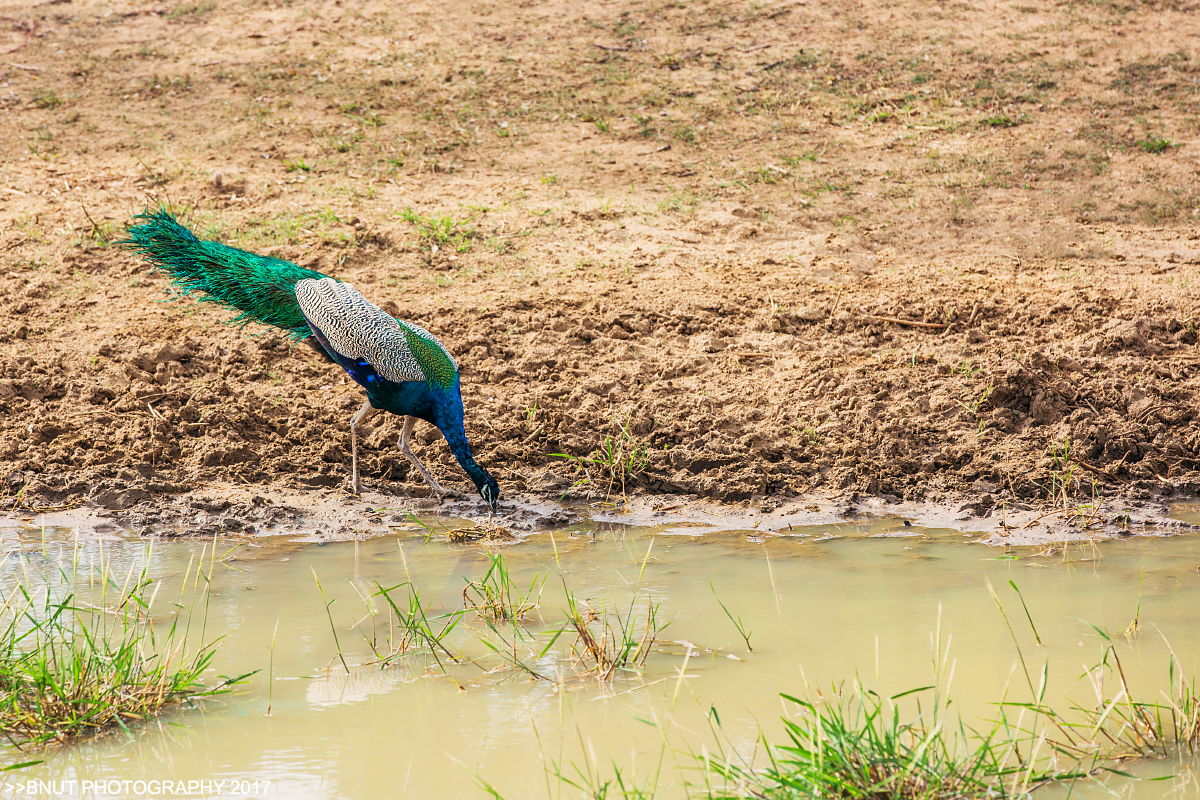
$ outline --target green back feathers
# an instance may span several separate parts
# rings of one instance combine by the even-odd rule
[[[240,326],[256,322],[283,328],[298,340],[309,336],[311,332],[296,302],[292,288],[297,281],[309,278],[319,279],[326,276],[287,261],[255,254],[215,242],[200,240],[164,209],[137,215],[142,223],[128,229],[129,239],[121,243],[140,254],[156,268],[169,273],[177,291],[241,312],[231,322]]]
[[[413,324],[398,320],[409,349],[425,377],[432,385],[445,388],[452,386],[458,375],[456,364],[445,348],[427,332]]]

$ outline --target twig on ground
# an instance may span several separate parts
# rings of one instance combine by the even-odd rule
[[[931,329],[942,329],[948,326],[942,323],[930,323],[919,321],[909,320],[898,318],[873,315],[865,315],[871,318],[880,321],[907,326]]]
[[[1110,474],[1106,471],[1098,467],[1089,464],[1080,460],[1074,462],[1088,471],[1103,477],[1114,482],[1124,483],[1128,483],[1131,481]]]
[[[829,325],[832,325],[835,315],[840,305],[840,300],[844,290],[844,286],[839,288],[839,290],[832,308],[829,314]]]

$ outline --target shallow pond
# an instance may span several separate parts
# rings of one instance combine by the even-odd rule
[[[695,756],[724,750],[750,758],[783,735],[780,716],[792,710],[779,693],[809,697],[857,680],[888,695],[946,681],[968,721],[991,719],[998,699],[1019,682],[1018,650],[988,586],[993,586],[1029,664],[1051,663],[1049,701],[1080,692],[1084,669],[1098,662],[1104,642],[1089,625],[1112,632],[1132,687],[1150,697],[1168,685],[1166,636],[1188,675],[1200,659],[1200,536],[1134,538],[1091,545],[1006,551],[982,546],[957,532],[918,529],[888,519],[792,531],[788,537],[584,524],[496,549],[448,542],[418,529],[367,541],[319,545],[229,541],[213,542],[73,539],[69,531],[0,527],[0,545],[11,553],[0,569],[0,585],[7,595],[15,583],[64,562],[86,572],[104,561],[117,577],[149,558],[151,574],[163,583],[153,611],[166,623],[178,602],[209,637],[225,634],[214,661],[223,675],[260,671],[236,692],[134,729],[36,755],[7,750],[5,765],[44,757],[44,763],[12,772],[0,796],[137,796],[132,787],[85,795],[77,788],[88,781],[226,781],[220,792],[198,790],[189,797],[376,798],[480,798],[484,781],[505,798],[576,797],[581,793],[551,776],[557,770],[578,784],[598,785],[619,772],[626,783],[656,789],[655,797],[687,797],[684,783],[704,781]],[[463,589],[494,566],[488,552],[502,552],[515,585],[526,591],[538,575],[546,579],[537,605],[518,628],[467,611],[443,642],[461,663],[423,649],[376,664],[402,637],[380,589],[406,610],[414,587],[437,626],[463,605]],[[610,682],[589,674],[573,629],[563,631],[569,591],[582,615],[627,619],[632,639],[644,643],[651,608],[659,630],[641,671],[618,671]],[[1148,776],[1180,775],[1164,783],[1110,779],[1106,786],[1075,786],[1073,796],[1200,798],[1193,762],[1142,762],[1125,768]],[[201,556],[212,579],[206,620],[192,593]],[[68,791],[17,794],[32,779]],[[1038,646],[1010,580],[1019,587],[1042,643]],[[1120,637],[1137,612],[1142,630],[1130,638]],[[1047,787],[1038,796],[1066,797],[1064,787]],[[729,617],[740,618],[753,652]]]

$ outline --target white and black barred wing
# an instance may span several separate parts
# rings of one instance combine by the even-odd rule
[[[350,285],[327,277],[320,279],[304,279],[295,284],[294,291],[297,302],[310,325],[315,326],[334,349],[344,357],[366,361],[384,378],[393,382],[425,381],[427,377],[409,345],[406,333],[397,320],[367,300]]]

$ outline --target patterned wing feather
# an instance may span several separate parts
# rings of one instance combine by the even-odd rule
[[[447,350],[429,333],[416,325],[398,321],[367,300],[350,285],[327,278],[298,281],[295,285],[296,300],[310,326],[316,328],[335,350],[344,357],[368,362],[382,377],[393,382],[428,381],[441,386],[451,385],[457,376],[457,364]]]

